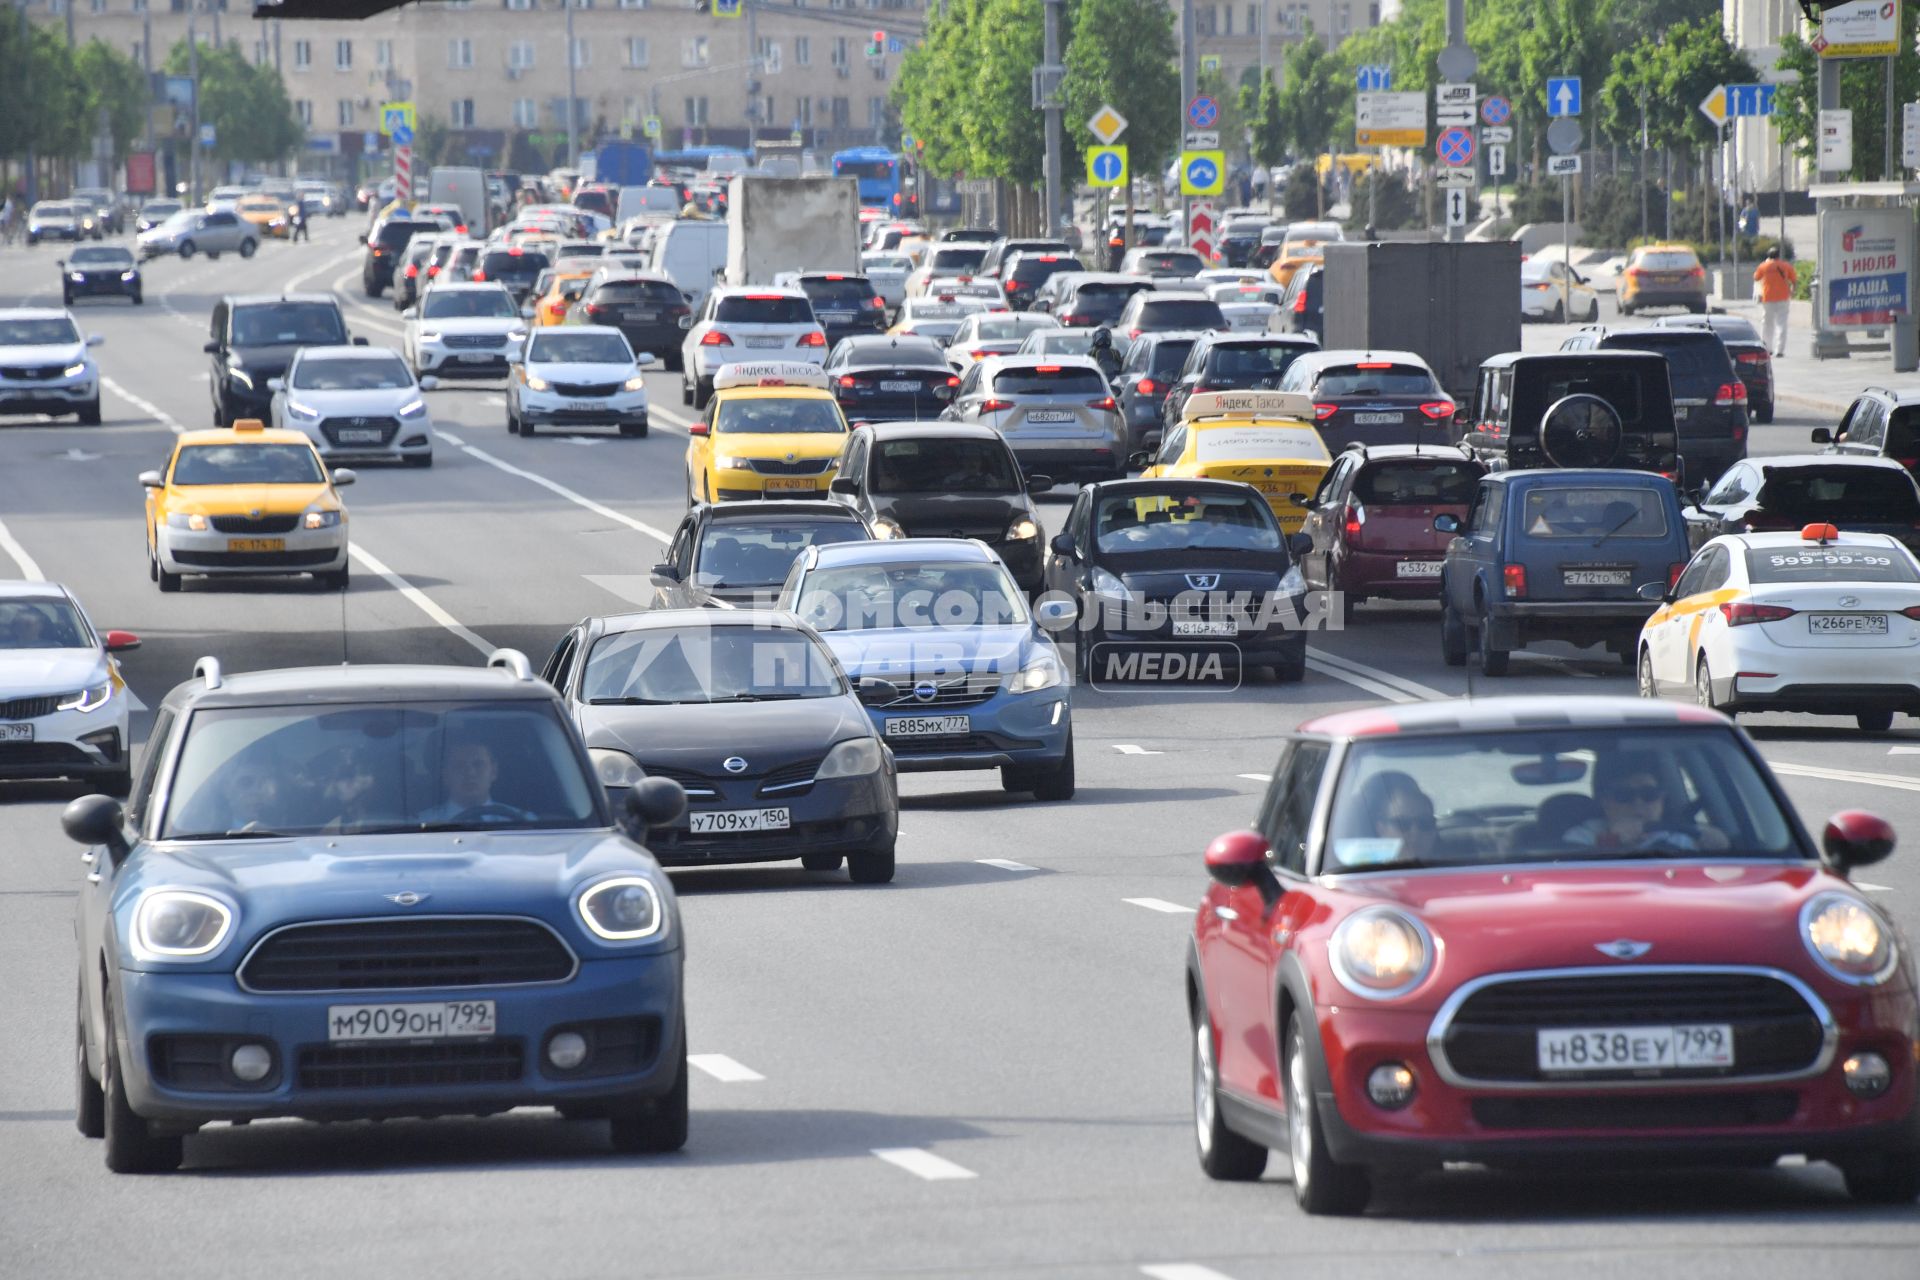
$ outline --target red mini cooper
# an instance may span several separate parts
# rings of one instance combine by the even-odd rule
[[[1438,702],[1340,713],[1308,722],[1289,738],[1257,817],[1257,829],[1223,834],[1205,852],[1212,883],[1199,910],[1187,967],[1198,1153],[1205,1173],[1222,1180],[1258,1179],[1273,1148],[1291,1154],[1294,1196],[1309,1213],[1355,1213],[1366,1207],[1373,1171],[1430,1169],[1442,1163],[1765,1162],[1790,1153],[1835,1162],[1856,1200],[1907,1204],[1920,1195],[1920,1119],[1915,1080],[1920,1029],[1913,963],[1890,920],[1848,882],[1849,870],[1885,858],[1895,841],[1888,823],[1859,811],[1834,816],[1817,848],[1752,744],[1725,716],[1704,709],[1615,698]]]

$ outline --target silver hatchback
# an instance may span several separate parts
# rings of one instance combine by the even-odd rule
[[[981,423],[995,428],[1007,440],[1027,477],[1046,476],[1058,482],[1080,482],[1126,478],[1127,454],[1124,422],[1100,367],[1087,357],[1010,355],[985,357],[968,367],[952,405],[941,416],[946,419]]]

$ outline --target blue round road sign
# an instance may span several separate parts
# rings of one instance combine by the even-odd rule
[[[1449,166],[1458,167],[1466,165],[1472,161],[1475,151],[1475,142],[1470,130],[1460,127],[1451,127],[1441,133],[1436,144],[1436,152],[1441,161]]]
[[[1192,160],[1188,165],[1186,171],[1187,181],[1190,186],[1197,188],[1210,188],[1217,183],[1219,175],[1216,165],[1211,159],[1202,157]]]
[[[1505,96],[1493,95],[1483,100],[1481,106],[1481,117],[1486,124],[1496,126],[1507,123],[1511,116],[1511,103]]]
[[[1187,104],[1186,116],[1191,129],[1203,130],[1211,128],[1219,120],[1219,106],[1214,98],[1204,95],[1198,95]]]
[[[1123,169],[1119,155],[1109,151],[1097,155],[1093,162],[1093,170],[1095,177],[1104,182],[1113,182],[1119,179]]]

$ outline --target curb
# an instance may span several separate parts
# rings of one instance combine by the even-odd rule
[[[1850,405],[1851,401],[1833,401],[1814,396],[1783,390],[1776,387],[1774,395],[1777,402],[1787,402],[1833,416],[1836,420],[1845,413]]]

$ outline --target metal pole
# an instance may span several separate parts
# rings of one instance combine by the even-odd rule
[[[1563,262],[1562,285],[1563,296],[1561,314],[1563,320],[1571,317],[1570,296],[1571,273],[1570,198],[1570,176],[1562,174],[1563,233]]]
[[[1259,61],[1261,84],[1265,84],[1269,71],[1268,44],[1268,0],[1261,0],[1259,7]]]
[[[1640,217],[1642,239],[1647,238],[1649,221],[1648,202],[1648,168],[1649,134],[1646,106],[1646,98],[1643,92],[1639,100],[1642,126],[1640,140],[1641,152],[1638,173],[1640,192],[1641,218]]]
[[[745,9],[748,51],[749,71],[747,80],[749,101],[746,116],[749,153],[757,146],[757,131],[759,112],[760,76],[764,73],[757,33],[757,20],[756,7],[751,0],[741,0]]]
[[[1664,170],[1663,183],[1663,239],[1671,241],[1672,235],[1671,223],[1672,219],[1672,147],[1663,147],[1663,166]]]
[[[76,37],[75,32],[75,22],[74,5],[77,0],[67,0],[65,7],[65,30],[67,42],[70,48],[75,44]]]
[[[155,195],[163,194],[158,191],[158,164],[153,127],[152,66],[152,33],[150,8],[142,10],[143,21],[142,56],[143,71],[147,77],[147,98],[145,138],[149,152],[156,154],[155,162],[156,168]]]
[[[192,129],[189,138],[189,181],[188,204],[198,204],[200,188],[200,116],[201,96],[198,69],[197,40],[197,21],[199,0],[190,0],[188,41],[189,45],[189,74],[193,84]]]
[[[1180,97],[1176,116],[1184,141],[1186,104],[1192,100],[1197,90],[1197,60],[1195,11],[1194,0],[1182,0],[1180,19]],[[1182,221],[1182,235],[1184,243],[1191,246],[1191,200],[1182,192],[1181,197]],[[1156,184],[1161,179],[1155,174]],[[1184,154],[1184,146],[1179,150]]]
[[[1446,15],[1446,49],[1450,55],[1452,50],[1465,50],[1471,52],[1467,43],[1466,31],[1465,0],[1447,0]],[[1455,226],[1449,221],[1446,231],[1446,239],[1450,242],[1464,242],[1467,228],[1463,225]],[[1454,70],[1468,70],[1468,75],[1459,77],[1463,80],[1471,79],[1472,61],[1465,67]],[[1447,55],[1439,59],[1442,66],[1447,66]],[[1446,73],[1442,72],[1442,78],[1447,78]],[[1570,266],[1570,256],[1567,260]]]
[[[577,125],[577,62],[574,29],[575,0],[564,0],[566,9],[567,66],[568,101],[566,107],[568,147],[568,167],[575,170],[578,166],[579,148]]]
[[[1884,76],[1885,94],[1884,115],[1883,180],[1892,181],[1897,179],[1895,136],[1896,116],[1894,71],[1896,59],[1889,57],[1884,60],[1885,70]]]
[[[1786,229],[1786,208],[1788,149],[1784,128],[1778,127],[1778,117],[1775,118],[1779,142],[1778,188],[1779,192],[1778,223],[1778,239],[1785,255]]]
[[[1062,113],[1059,82],[1054,78],[1060,63],[1060,21],[1064,0],[1045,0],[1043,7],[1043,59],[1042,78],[1045,152],[1044,171],[1045,185],[1044,234],[1055,235],[1063,225],[1062,192]]]

